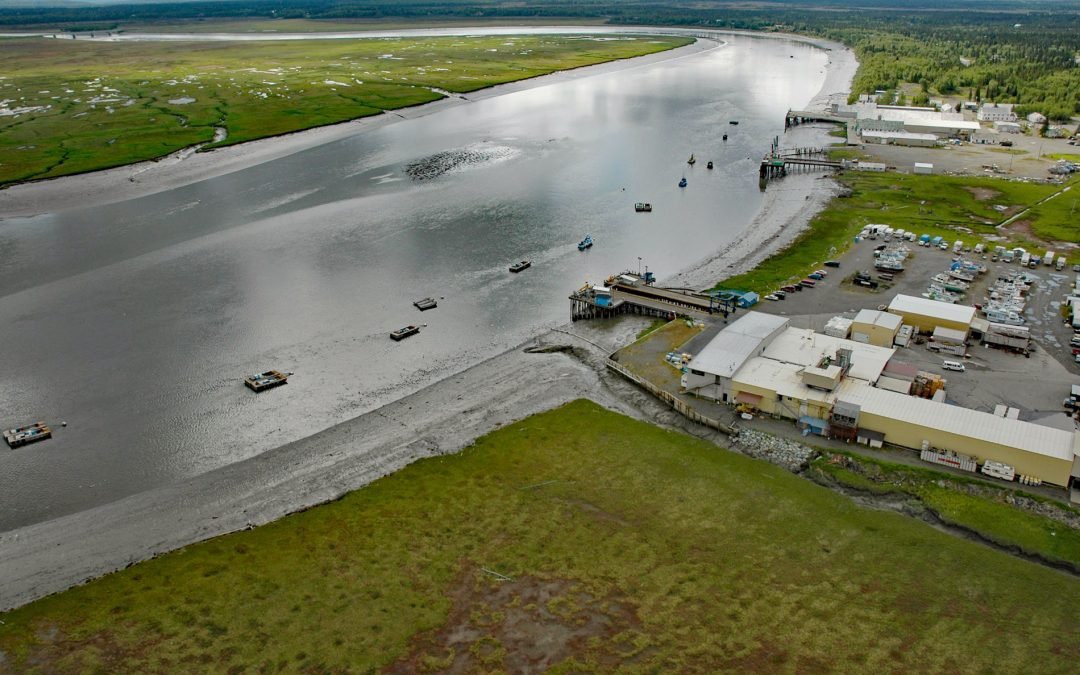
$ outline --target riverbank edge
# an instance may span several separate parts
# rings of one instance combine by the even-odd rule
[[[680,417],[640,390],[610,375],[599,361],[608,355],[592,347],[578,349],[573,358],[564,354],[525,354],[519,347],[486,360],[398,400],[307,437],[235,464],[94,508],[0,534],[0,612],[10,610],[172,550],[235,531],[251,528],[335,499],[391,473],[420,458],[458,452],[491,430],[582,397],[627,415],[653,423],[683,425]],[[832,193],[816,184],[797,212],[774,227],[771,241],[752,255],[766,258],[803,230]],[[746,230],[762,230],[778,216],[768,208],[776,202],[775,191]],[[725,256],[722,250],[685,274],[707,274]],[[566,329],[555,329],[525,343],[566,342]],[[848,50],[845,46],[808,37],[799,40],[822,48]],[[649,56],[582,69],[638,63]],[[829,92],[830,74],[814,101]],[[669,56],[699,43],[650,56]],[[552,75],[507,85],[535,83]],[[750,264],[752,258],[744,255],[741,264]]]

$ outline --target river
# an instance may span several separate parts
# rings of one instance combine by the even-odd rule
[[[725,44],[667,60],[539,82],[536,86],[406,119],[229,174],[133,200],[0,221],[0,423],[7,427],[43,419],[55,428],[53,440],[0,454],[0,532],[71,513],[248,458],[379,406],[518,344],[533,333],[569,320],[569,291],[619,270],[648,268],[662,278],[732,243],[761,205],[756,165],[774,135],[782,133],[785,111],[806,105],[824,83],[827,53],[800,42],[725,35]],[[294,372],[288,385],[257,395],[242,386],[244,375],[271,368]],[[468,160],[428,180],[412,180],[405,168],[433,157]],[[397,344],[388,332],[411,323],[426,324],[420,334]],[[438,298],[439,308],[420,314],[411,302],[426,295]],[[533,268],[511,275],[507,266],[526,257]],[[581,253],[575,244],[588,232],[597,244]],[[635,201],[652,202],[652,214],[634,213]]]

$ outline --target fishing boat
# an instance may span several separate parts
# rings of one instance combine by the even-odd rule
[[[578,249],[582,251],[592,247],[593,241],[591,235],[587,234],[583,240],[578,244]]]
[[[738,125],[740,121],[736,120],[732,120],[728,122],[730,123],[728,124],[734,125]]]
[[[697,162],[693,154],[692,153],[687,161],[688,165],[693,165]]]
[[[707,164],[707,168],[708,170],[712,170],[714,168],[714,164],[713,161],[709,160]]]
[[[392,340],[399,341],[416,334],[420,332],[420,328],[414,325],[410,325],[391,332],[390,336]]]
[[[8,430],[4,430],[3,435],[10,448],[14,448],[50,438],[51,436],[51,429],[43,422],[38,422],[33,424]]]
[[[650,203],[635,203],[635,212],[652,212],[652,207]]]
[[[728,134],[723,134],[722,139],[723,141],[727,141],[728,139]]]
[[[509,267],[509,271],[513,273],[517,273],[531,267],[531,261],[526,259],[514,264]]]
[[[430,297],[428,297],[413,302],[414,306],[418,309],[422,311],[435,308],[437,307],[437,303],[435,299]]]
[[[684,177],[679,181],[678,186],[681,188],[685,188],[687,185],[687,179]]]
[[[246,377],[244,381],[246,386],[257,392],[281,385],[286,384],[290,374],[275,370],[271,370]]]

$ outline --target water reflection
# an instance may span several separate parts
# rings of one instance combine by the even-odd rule
[[[755,161],[782,127],[785,110],[805,104],[821,86],[825,54],[796,43],[735,37],[726,47],[675,60],[550,84],[406,120],[218,178],[123,203],[0,222],[0,283],[0,406],[4,422],[67,420],[53,440],[0,456],[0,530],[49,518],[255,455],[362,412],[520,342],[543,327],[567,321],[569,290],[616,270],[636,267],[638,256],[662,277],[721,247],[745,227],[759,206]],[[438,152],[481,148],[491,160],[465,166],[420,183],[405,178],[404,167]],[[257,396],[242,387],[242,376],[269,368],[295,372],[288,385]],[[431,324],[420,335],[395,344],[387,332],[419,320]],[[419,315],[410,302],[428,295],[441,298],[438,309]],[[528,256],[534,267],[517,276],[506,266]],[[588,231],[598,242],[584,254],[574,244]],[[635,214],[634,201],[651,201],[653,214]],[[691,151],[701,160],[692,168],[685,163]],[[689,188],[675,186],[685,174]]]

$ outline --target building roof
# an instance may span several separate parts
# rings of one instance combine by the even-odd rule
[[[998,417],[992,414],[867,386],[850,386],[837,396],[845,402],[858,404],[863,412],[941,431],[993,443],[1063,460],[1073,461],[1076,432],[1064,431],[1020,420]]]
[[[990,103],[983,103],[980,108],[981,111],[986,112],[998,112],[1009,113],[1013,111],[1014,104],[1000,103],[1002,104]]]
[[[899,294],[890,302],[888,311],[894,313],[909,313],[963,323],[969,326],[975,315],[975,308],[971,306],[957,305],[919,297]]]
[[[897,331],[902,323],[902,317],[882,311],[869,309],[862,309],[857,314],[854,320],[854,324],[868,324],[884,328],[891,331]]]
[[[860,135],[866,138],[906,139],[913,140],[937,141],[937,135],[930,133],[920,133],[904,131],[883,131],[867,129],[860,132]]]
[[[788,318],[752,311],[746,313],[721,331],[692,360],[692,369],[727,378],[731,378],[751,355],[760,348],[763,342],[777,330],[787,325]]]
[[[874,383],[895,351],[891,348],[880,347],[817,333],[811,330],[788,327],[781,333],[764,349],[762,356],[780,362],[794,364],[804,368],[818,366],[824,356],[835,356],[837,349],[846,348],[852,351],[851,366],[847,376]]]

